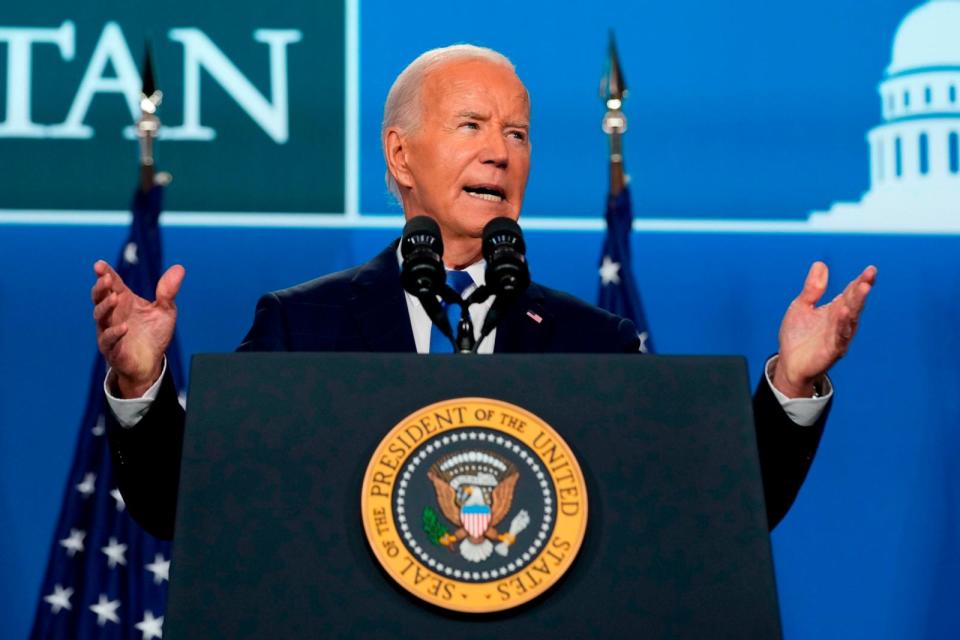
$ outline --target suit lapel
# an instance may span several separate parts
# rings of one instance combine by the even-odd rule
[[[405,296],[400,281],[400,273],[396,254],[397,240],[362,267],[352,281],[353,293],[350,304],[359,332],[369,351],[378,352],[416,352]]]
[[[494,353],[540,353],[547,352],[553,331],[554,318],[545,310],[543,293],[538,285],[531,283],[527,290],[505,314],[497,330]]]

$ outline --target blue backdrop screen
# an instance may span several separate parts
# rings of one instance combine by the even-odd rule
[[[136,179],[136,143],[124,136],[145,35],[152,39],[164,101],[159,114],[169,131],[158,143],[160,168],[173,172],[164,222],[166,261],[187,266],[178,324],[184,353],[232,350],[246,332],[259,294],[360,263],[399,233],[399,210],[385,190],[378,131],[384,98],[396,74],[421,51],[459,41],[494,47],[511,57],[532,95],[532,168],[523,217],[535,280],[595,300],[607,177],[607,142],[599,127],[604,110],[597,93],[610,28],[614,27],[628,86],[625,151],[637,219],[633,245],[635,274],[660,353],[746,354],[754,377],[777,346],[777,326],[813,259],[831,265],[830,298],[868,263],[881,273],[850,354],[831,372],[838,395],[818,456],[794,509],[772,536],[786,637],[944,638],[955,635],[960,623],[955,604],[960,591],[960,431],[958,305],[960,212],[960,1],[931,0],[690,3],[491,2],[484,4],[350,2],[338,3],[231,3],[229,11],[214,5],[46,2],[6,7],[0,12],[0,482],[0,637],[24,638],[34,610],[86,393],[95,346],[89,297],[94,259],[115,256],[126,234],[124,214]]]

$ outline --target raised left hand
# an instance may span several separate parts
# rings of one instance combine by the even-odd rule
[[[784,316],[779,331],[779,358],[773,378],[773,386],[789,397],[813,397],[814,385],[836,361],[845,354],[856,331],[861,311],[877,277],[877,267],[869,266],[828,304],[817,307],[817,303],[826,291],[829,273],[826,264],[818,261],[811,266],[802,291],[791,303]]]

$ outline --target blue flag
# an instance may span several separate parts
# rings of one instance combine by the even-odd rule
[[[606,216],[607,232],[605,237],[599,271],[600,283],[598,299],[598,306],[622,317],[632,320],[636,325],[640,341],[640,351],[644,353],[654,353],[654,347],[640,296],[633,275],[630,246],[633,218],[629,189],[626,187],[617,195],[608,196]]]
[[[75,456],[69,475],[30,638],[43,639],[133,638],[147,640],[161,637],[170,565],[170,542],[155,539],[140,528],[129,515],[117,487],[109,452],[105,423],[106,405],[103,392],[106,364],[98,353],[92,374],[86,407],[78,435]],[[118,273],[134,292],[148,299],[153,299],[162,266],[159,218],[162,206],[163,186],[154,186],[148,193],[136,192],[132,207],[133,218],[129,237],[116,264]],[[179,389],[182,382],[182,367],[175,337],[167,353],[167,364]]]

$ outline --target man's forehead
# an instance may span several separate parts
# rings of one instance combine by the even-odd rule
[[[452,114],[463,112],[483,113],[485,105],[500,109],[509,108],[513,117],[529,115],[529,97],[526,89],[518,77],[508,66],[483,60],[469,60],[445,63],[430,71],[424,79],[423,96],[427,110],[433,107]]]

